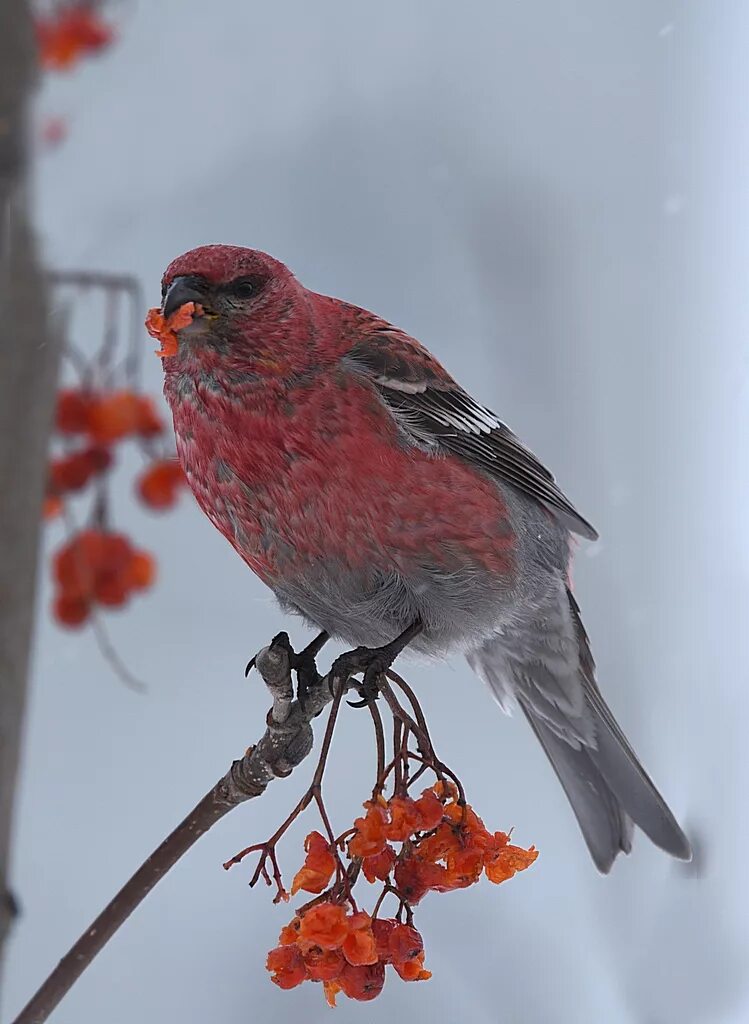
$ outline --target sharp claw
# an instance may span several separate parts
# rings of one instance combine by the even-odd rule
[[[367,706],[370,702],[367,698],[362,698],[361,700],[355,701],[346,700],[347,705],[353,708],[363,708]]]

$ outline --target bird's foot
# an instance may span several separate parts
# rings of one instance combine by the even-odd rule
[[[347,702],[353,707],[365,707],[374,702],[379,696],[381,682],[394,661],[412,639],[422,631],[423,627],[421,620],[417,620],[392,641],[377,648],[358,647],[339,656],[333,663],[330,674],[331,685],[341,679],[345,684],[353,674],[363,673],[362,681],[355,684],[361,699],[354,702]]]
[[[292,647],[288,633],[282,631],[275,636],[269,645],[271,649],[282,649],[288,654],[290,668],[295,672],[297,681],[297,698],[303,709],[310,688],[320,682],[321,677],[317,670],[316,661],[317,655],[329,638],[328,632],[322,632],[298,654]],[[255,665],[255,657],[246,666],[245,675],[246,677]]]

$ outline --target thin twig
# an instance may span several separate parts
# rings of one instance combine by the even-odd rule
[[[409,784],[409,788],[412,787],[425,772],[430,769],[430,765],[425,762],[424,761],[410,779]],[[409,753],[409,757],[416,756]]]
[[[278,888],[273,901],[288,900],[288,894],[283,885],[275,848],[293,823],[313,801],[317,804],[336,862],[337,881],[343,881],[346,871],[342,863],[333,830],[322,797],[322,782],[342,697],[345,690],[344,684],[339,682],[327,723],[321,750],[311,784],[282,824],[267,841],[250,845],[226,861],[223,866],[226,870],[239,863],[251,853],[259,852],[261,856],[249,883],[252,889],[262,876],[268,885],[272,884],[266,862],[270,860],[273,871],[273,880]],[[291,681],[289,676],[288,680],[289,690],[285,686],[274,704],[272,715],[285,714]],[[272,645],[269,651],[274,652],[284,649]]]
[[[399,687],[409,700],[421,730],[428,741],[429,750],[433,753],[434,749],[424,713],[414,691],[406,681],[398,674],[394,670],[390,669],[387,674],[390,679]]]
[[[399,796],[402,791],[402,777],[403,779],[401,753],[402,723],[400,718],[393,711],[393,735],[394,793]]]
[[[370,702],[368,706],[373,722],[375,736],[377,763],[376,783],[373,792],[373,800],[376,800],[383,790],[385,782],[385,742],[383,725],[381,716],[378,708],[374,702]]]
[[[120,656],[111,640],[105,625],[95,609],[92,609],[90,620],[94,637],[98,648],[102,656],[122,683],[131,690],[140,694],[148,693],[148,686],[132,674],[127,666]]]

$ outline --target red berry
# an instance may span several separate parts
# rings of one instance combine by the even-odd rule
[[[164,428],[163,422],[156,411],[154,406],[153,401],[150,397],[140,396],[138,400],[137,427],[137,431],[140,436],[147,438],[158,436],[163,432]]]
[[[83,625],[88,618],[90,611],[90,602],[83,597],[64,593],[56,594],[53,604],[53,614],[56,620],[62,625],[73,628]]]
[[[58,431],[65,434],[76,434],[85,432],[88,427],[88,417],[91,401],[89,396],[78,390],[68,389],[59,392],[57,398],[55,424]]]
[[[385,966],[381,961],[370,965],[356,966],[346,964],[341,973],[336,980],[347,997],[360,1001],[368,1001],[377,997],[382,990],[385,980]]]

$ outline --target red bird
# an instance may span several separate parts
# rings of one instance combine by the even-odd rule
[[[259,251],[224,245],[200,247],[175,259],[164,274],[162,312],[167,317],[188,302],[199,304],[204,314],[178,331],[177,354],[164,358],[165,394],[173,412],[178,454],[190,485],[205,513],[282,603],[328,634],[367,648],[386,662],[407,642],[433,656],[461,650],[505,710],[519,704],[557,772],[598,869],[606,873],[619,851],[630,852],[634,821],[660,847],[682,860],[690,857],[689,842],[636,757],[600,693],[585,630],[569,586],[570,533],[595,540],[596,532],[576,511],[538,460],[494,414],[474,401],[419,342],[367,310],[306,290],[283,264]]]

